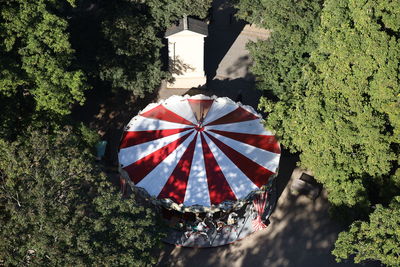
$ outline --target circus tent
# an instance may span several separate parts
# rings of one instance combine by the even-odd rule
[[[166,100],[149,105],[130,121],[126,127],[120,144],[119,153],[120,170],[123,175],[134,187],[142,189],[155,199],[180,211],[198,210],[203,211],[212,211],[227,207],[231,208],[248,199],[252,194],[266,185],[277,172],[280,156],[280,146],[272,132],[265,129],[260,115],[256,113],[252,107],[233,102],[228,98],[209,97],[202,95],[194,96],[173,96]]]

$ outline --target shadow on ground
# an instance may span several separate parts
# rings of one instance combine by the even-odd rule
[[[209,34],[205,41],[205,71],[208,80],[212,80],[216,75],[217,70],[220,63],[236,39],[242,31],[246,23],[241,20],[236,20],[234,16],[235,12],[235,9],[229,5],[228,1],[222,0],[214,0],[213,2],[211,22],[209,28]]]
[[[215,79],[208,82],[206,86],[201,88],[181,89],[165,89],[160,90],[159,99],[165,99],[173,95],[183,95],[187,94],[192,96],[198,94],[203,94],[209,96],[215,95],[219,97],[228,97],[235,101],[239,101],[243,104],[251,106],[257,110],[257,106],[262,93],[254,88],[254,82],[249,81],[245,78],[238,78],[233,80],[229,79],[223,79],[225,80]],[[241,95],[240,100],[238,100],[239,95]]]
[[[73,109],[72,116],[75,120],[83,122],[91,128],[96,130],[102,137],[102,139],[108,141],[105,157],[107,165],[116,166],[118,163],[118,155],[117,157],[119,143],[123,132],[124,126],[145,107],[149,104],[157,100],[158,88],[155,92],[146,94],[145,98],[140,98],[135,96],[129,91],[120,90],[116,92],[106,89],[105,89],[100,85],[86,92],[86,98],[87,100],[83,106],[78,106]]]

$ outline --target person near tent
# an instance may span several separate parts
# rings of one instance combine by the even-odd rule
[[[127,184],[126,179],[121,176],[119,177],[120,187],[120,191],[123,197],[124,195],[125,197],[127,190]]]

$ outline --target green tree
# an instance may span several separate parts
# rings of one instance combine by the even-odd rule
[[[394,175],[398,164],[397,158],[399,141],[399,96],[400,92],[399,75],[400,45],[398,38],[400,32],[399,25],[400,6],[387,1],[325,1],[317,37],[318,48],[311,53],[310,63],[303,67],[301,78],[293,84],[286,97],[282,97],[275,103],[263,98],[260,103],[260,107],[269,113],[268,123],[282,139],[282,143],[294,151],[301,151],[301,161],[304,166],[312,170],[319,181],[323,183],[329,194],[329,200],[335,205],[355,206],[360,205],[367,209],[372,194],[379,195],[371,201],[388,201],[399,189],[400,185]]]
[[[349,231],[340,233],[335,245],[333,252],[338,262],[355,255],[354,260],[357,263],[368,260],[378,260],[388,266],[400,266],[400,197],[395,197],[389,207],[386,208],[381,205],[377,205],[373,213],[370,214],[369,222],[356,221],[351,226]]]
[[[329,192],[328,197],[341,218],[350,214],[351,219],[368,215],[371,206],[380,203],[370,217],[370,223],[356,221],[348,231],[340,234],[334,253],[337,257],[343,259],[355,254],[357,262],[368,259],[375,259],[390,265],[398,265],[399,229],[399,198],[393,200],[390,208],[384,208],[400,191],[399,149],[400,137],[400,6],[397,2],[388,0],[330,0],[313,2],[303,6],[307,1],[286,1],[280,2],[239,0],[237,6],[241,9],[239,15],[248,21],[272,29],[270,40],[250,44],[249,50],[255,62],[253,70],[260,81],[257,88],[274,92],[275,99],[264,97],[260,100],[259,107],[268,114],[266,122],[280,136],[282,144],[294,152],[300,152],[301,165],[313,171],[315,176]]]
[[[150,0],[145,2],[149,9],[152,17],[157,25],[160,26],[162,31],[163,31],[173,23],[184,16],[184,15],[198,17],[196,18],[202,19],[206,18],[211,7],[212,0],[171,0]]]
[[[34,99],[34,109],[54,112],[60,114],[69,114],[71,105],[77,102],[82,104],[84,100],[85,80],[83,72],[73,67],[74,51],[71,47],[67,30],[68,23],[65,19],[58,15],[62,5],[75,3],[71,0],[67,1],[41,0],[7,0],[2,2],[0,10],[0,93],[2,97],[30,98]]]
[[[103,48],[100,51],[100,79],[111,82],[112,88],[120,88],[132,91],[135,95],[144,96],[144,92],[151,92],[157,88],[166,74],[162,70],[162,65],[160,51],[162,44],[162,40],[158,35],[160,30],[155,23],[148,8],[145,4],[141,4],[129,1],[114,1],[108,3],[105,8],[107,12],[102,23],[102,30],[105,40]]]
[[[150,253],[151,249],[158,245],[163,230],[156,226],[155,216],[152,210],[136,203],[133,198],[123,199],[117,194],[107,179],[93,163],[93,157],[84,144],[80,133],[76,134],[69,128],[65,128],[61,131],[52,134],[41,131],[31,131],[17,141],[12,143],[0,139],[0,225],[0,258],[5,265],[66,266],[147,266],[155,263]]]

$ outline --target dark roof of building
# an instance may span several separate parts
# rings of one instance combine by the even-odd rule
[[[204,35],[208,36],[208,25],[204,22],[196,19],[185,17],[181,19],[180,19],[178,23],[166,30],[165,37],[167,37],[182,31],[187,30],[195,32]]]

